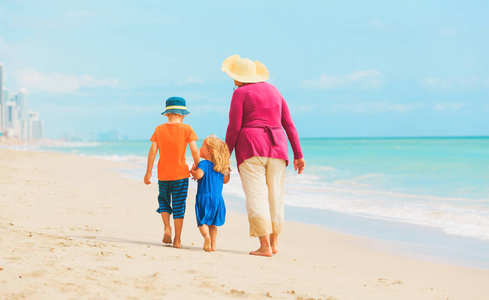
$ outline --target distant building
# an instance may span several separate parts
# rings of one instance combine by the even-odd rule
[[[111,132],[99,133],[98,132],[97,140],[100,141],[118,141],[120,140],[120,136],[118,132],[119,131],[109,131]]]
[[[18,108],[15,102],[14,101],[10,101],[6,103],[6,112],[5,127],[4,131],[6,131],[8,137],[18,137],[19,135],[18,129],[19,127],[18,112]]]
[[[3,85],[3,66],[0,62],[0,133],[7,136],[22,139],[39,139],[44,137],[44,122],[39,119],[39,113],[28,110],[28,94],[26,89],[22,89],[16,93],[10,93]]]
[[[9,90],[4,87],[2,97],[3,95],[2,101],[0,104],[1,108],[0,106],[0,131],[4,130],[6,129],[7,111],[7,103],[10,99],[10,94]]]
[[[4,64],[0,63],[0,132],[2,132],[5,128],[5,116],[6,104],[5,102],[9,99],[4,99],[4,95],[3,78],[3,65]]]
[[[17,127],[18,123],[18,108],[15,102],[14,101],[10,101],[6,103],[6,108],[7,110],[5,123],[7,128],[13,128]]]
[[[27,137],[26,135],[25,139],[40,139],[44,137],[44,121],[39,119],[39,112],[29,111],[29,116],[27,125],[28,127],[26,131]]]
[[[15,99],[15,100],[17,104],[19,112],[19,117],[21,120],[25,120],[28,119],[28,110],[27,95],[27,91],[26,89],[22,89],[16,94]]]

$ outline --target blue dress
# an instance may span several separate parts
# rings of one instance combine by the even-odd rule
[[[209,225],[220,226],[224,224],[225,220],[226,210],[224,200],[222,196],[223,182],[224,175],[213,170],[214,165],[211,161],[203,160],[199,163],[198,168],[204,172],[204,176],[198,181],[198,187],[196,196],[195,209],[196,217],[198,226],[205,225]]]

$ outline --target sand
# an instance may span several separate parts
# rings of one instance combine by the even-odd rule
[[[257,240],[248,236],[247,216],[228,211],[226,223],[218,232],[218,252],[207,253],[202,250],[203,240],[197,228],[194,213],[195,188],[190,189],[183,232],[183,249],[176,249],[162,244],[163,227],[161,219],[156,212],[158,190],[155,175],[150,186],[122,176],[117,170],[128,166],[118,163],[92,158],[70,155],[0,149],[0,299],[177,299],[275,298],[282,299],[486,299],[489,294],[489,270],[476,269],[421,261],[372,250],[367,239],[345,235],[307,224],[286,222],[284,232],[280,237],[280,253],[271,258],[251,256],[247,253],[257,247]]]

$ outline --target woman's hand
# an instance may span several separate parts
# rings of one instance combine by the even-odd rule
[[[294,159],[294,170],[299,172],[297,173],[300,174],[301,174],[305,168],[305,162],[304,158],[300,158],[302,159]]]

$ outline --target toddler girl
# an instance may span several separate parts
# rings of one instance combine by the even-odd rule
[[[193,178],[198,180],[198,188],[196,197],[195,208],[196,217],[200,232],[204,238],[204,244],[203,249],[208,252],[212,251],[216,251],[217,226],[223,225],[225,220],[226,210],[224,201],[222,195],[223,184],[227,183],[230,178],[229,160],[230,156],[228,148],[225,142],[213,135],[205,139],[200,150],[200,157],[205,160],[200,161],[199,166],[194,166],[191,171]]]

